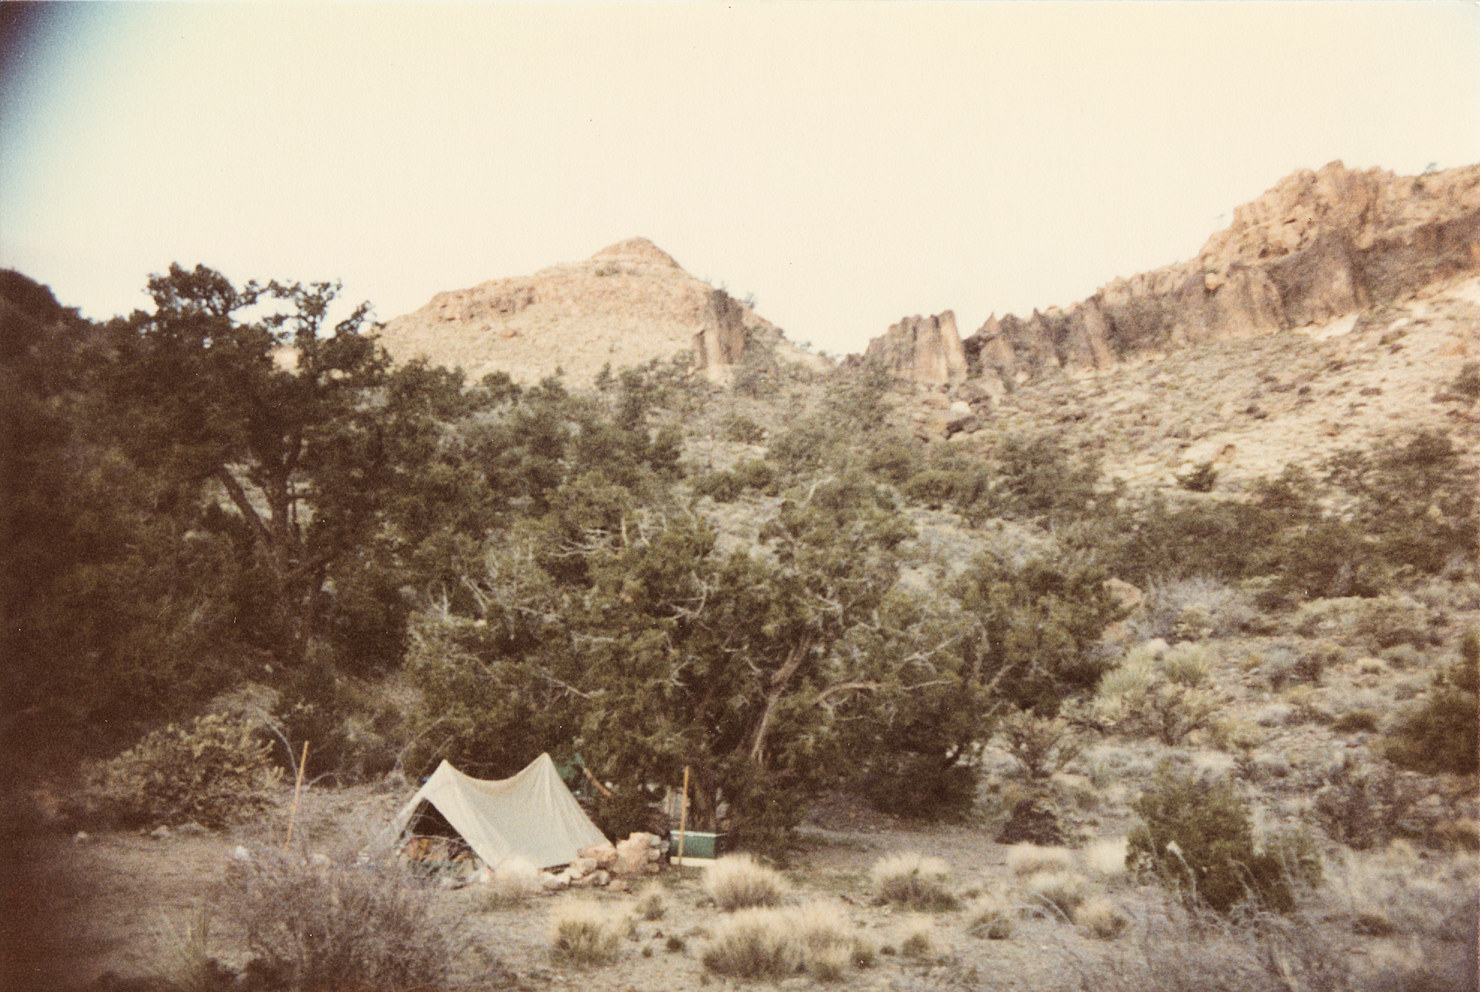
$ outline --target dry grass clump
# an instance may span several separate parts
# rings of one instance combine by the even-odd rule
[[[1088,872],[1107,880],[1117,879],[1127,874],[1128,839],[1124,837],[1098,839],[1086,845],[1079,852],[1079,862]]]
[[[485,907],[490,909],[521,904],[544,891],[539,869],[526,859],[518,856],[512,856],[495,867],[482,895],[482,901]]]
[[[638,894],[635,906],[635,911],[638,917],[646,921],[654,921],[660,919],[665,915],[667,907],[666,895],[661,885],[655,882],[649,884]]]
[[[967,932],[974,936],[995,940],[1009,939],[1014,931],[1014,906],[1000,895],[992,893],[980,896],[968,905],[966,914],[967,922],[966,926]]]
[[[1042,846],[1028,843],[1014,845],[1009,849],[1007,857],[1007,866],[1011,874],[1017,877],[1024,877],[1042,871],[1068,871],[1073,865],[1073,855],[1067,848]]]
[[[790,885],[781,873],[758,862],[748,854],[724,855],[707,869],[703,885],[706,892],[721,910],[726,912],[755,907],[775,907],[786,901],[790,893]]]
[[[740,909],[718,923],[715,934],[701,954],[702,963],[709,971],[744,980],[778,980],[804,972],[821,981],[840,981],[850,965],[871,959],[871,952],[854,941],[846,918],[839,908],[825,902],[787,907],[757,907]]]
[[[1065,919],[1072,919],[1075,911],[1087,898],[1089,886],[1087,880],[1081,875],[1070,871],[1058,870],[1042,870],[1028,876],[1022,883],[1025,891],[1038,906],[1055,913]]]
[[[904,921],[899,947],[902,956],[922,960],[936,960],[944,955],[933,920],[929,917],[921,914],[915,914]]]
[[[619,956],[622,939],[630,932],[631,919],[622,908],[604,905],[591,898],[564,900],[552,909],[550,916],[553,956],[577,966],[610,964]]]
[[[271,850],[259,850],[248,859],[229,863],[218,910],[223,920],[238,927],[248,950],[285,990],[442,988],[451,982],[455,960],[471,945],[471,932],[463,920],[442,918],[435,912],[434,891],[402,871],[370,871],[354,863],[317,862]]]
[[[1100,939],[1110,940],[1119,936],[1125,929],[1129,922],[1127,917],[1120,907],[1106,897],[1098,896],[1087,899],[1075,909],[1073,915],[1074,923]]]
[[[159,959],[150,977],[155,985],[170,992],[182,992],[219,987],[223,982],[223,968],[208,952],[211,915],[210,906],[202,906],[182,927],[178,927],[166,916],[161,919],[157,942]],[[229,972],[225,972],[225,978],[229,981]]]
[[[1102,954],[1066,957],[1066,972],[1058,983],[1039,987],[1045,992],[1086,988],[1102,992],[1205,992],[1214,988],[1231,992],[1290,992],[1293,988],[1313,992],[1342,992],[1367,985],[1354,983],[1345,947],[1331,940],[1327,930],[1302,918],[1257,914],[1230,918],[1202,909],[1189,909],[1173,902],[1153,907],[1133,939],[1117,941]]]
[[[881,901],[923,910],[952,908],[956,903],[956,899],[946,886],[950,871],[948,864],[941,858],[908,852],[881,858],[871,869],[871,878],[875,895]]]
[[[1383,850],[1346,854],[1331,867],[1331,886],[1354,930],[1370,934],[1393,933],[1444,941],[1464,940],[1472,942],[1480,922],[1480,891],[1475,881],[1480,875],[1480,859],[1468,851],[1443,859],[1423,858],[1408,844],[1398,840]]]

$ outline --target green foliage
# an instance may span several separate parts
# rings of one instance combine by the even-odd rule
[[[712,497],[716,502],[731,502],[748,490],[769,493],[774,493],[777,480],[776,468],[767,461],[756,459],[745,459],[737,463],[733,469],[710,473],[695,480],[693,486],[696,495]]]
[[[89,789],[89,800],[101,816],[123,825],[196,823],[218,829],[267,807],[281,774],[270,760],[268,747],[247,723],[211,714],[194,720],[187,726],[170,725],[149,735],[127,751],[102,765]]]
[[[1148,871],[1187,900],[1224,913],[1251,897],[1271,908],[1285,913],[1294,907],[1293,883],[1314,884],[1319,878],[1319,860],[1308,843],[1297,839],[1281,839],[1257,851],[1249,805],[1233,781],[1179,772],[1167,762],[1160,765],[1148,789],[1133,804],[1142,821],[1129,835],[1127,863],[1132,870]]]
[[[988,498],[995,515],[1021,519],[1070,520],[1085,514],[1096,500],[1095,487],[1100,475],[1098,461],[1091,457],[1074,458],[1055,433],[1032,435],[1008,434],[995,445],[992,454],[998,468]]]
[[[985,556],[974,563],[960,581],[962,606],[976,617],[976,628],[965,652],[970,663],[999,677],[998,691],[1021,708],[1030,707],[1051,716],[1070,693],[1092,688],[1112,662],[1095,649],[1106,626],[1121,617],[1123,611],[1105,588],[1106,575],[1099,567],[1070,560],[1033,559],[1017,565]]]
[[[725,417],[721,425],[721,434],[727,440],[740,443],[751,444],[759,444],[765,439],[766,433],[764,428],[749,417],[737,413],[733,413]]]
[[[1206,493],[1212,491],[1216,483],[1218,473],[1212,462],[1202,462],[1187,472],[1176,476],[1177,483],[1181,488],[1191,492]]]
[[[1439,773],[1473,775],[1480,771],[1480,695],[1480,633],[1470,627],[1462,637],[1459,659],[1436,676],[1427,696],[1421,705],[1400,717],[1381,742],[1381,750],[1387,758],[1400,766],[1432,774]]]

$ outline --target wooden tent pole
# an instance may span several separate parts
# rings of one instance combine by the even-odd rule
[[[299,765],[293,803],[290,814],[290,820],[284,845],[284,851],[290,846],[299,802],[306,764],[309,742],[305,740]]]
[[[678,850],[678,859],[680,867],[682,867],[684,854],[685,844],[686,821],[688,805],[688,794],[690,775],[690,766],[686,765],[684,769],[684,774],[681,809]]]

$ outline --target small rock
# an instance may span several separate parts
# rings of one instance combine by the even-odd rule
[[[84,843],[90,840],[90,835],[85,831],[78,831],[73,838],[74,843]]]
[[[198,836],[207,834],[209,831],[199,823],[192,821],[177,828],[176,832],[183,836]]]
[[[229,859],[240,862],[250,862],[252,858],[251,852],[245,847],[241,845],[236,845],[229,856]]]
[[[171,837],[171,831],[169,827],[165,825],[160,825],[150,832],[149,836],[157,840],[163,840]]]

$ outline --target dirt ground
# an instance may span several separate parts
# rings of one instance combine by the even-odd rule
[[[840,803],[823,806],[804,827],[787,873],[799,899],[831,901],[841,906],[861,938],[879,952],[872,966],[847,973],[841,987],[888,990],[1075,988],[1102,962],[1137,947],[1136,924],[1151,921],[1166,902],[1160,891],[1118,874],[1091,878],[1133,921],[1128,933],[1115,941],[1097,940],[1080,928],[1050,917],[1020,917],[1010,940],[987,940],[968,933],[969,897],[1009,881],[1008,848],[993,841],[996,825],[986,817],[965,823],[919,826]],[[116,832],[82,837],[55,832],[9,848],[7,903],[19,914],[7,926],[10,989],[106,988],[107,973],[127,979],[148,975],[159,966],[164,931],[189,925],[203,904],[219,905],[218,887],[237,846],[253,850],[281,845],[288,817],[286,795],[275,809],[252,824],[225,831]],[[599,992],[741,986],[706,973],[699,955],[720,915],[701,887],[703,869],[667,867],[659,877],[667,908],[661,919],[637,922],[617,963],[601,967],[575,968],[551,956],[549,912],[563,901],[592,896],[603,903],[636,904],[634,891],[561,892],[490,910],[475,887],[438,891],[436,910],[467,922],[480,949],[463,956],[462,977],[470,988],[571,989]],[[915,915],[873,903],[869,882],[870,867],[885,854],[910,851],[943,857],[951,866],[953,887],[964,897],[962,908],[930,914],[935,951],[920,958],[899,953]],[[348,789],[309,789],[300,810],[295,848],[340,859],[371,839],[405,798],[400,793],[365,786]],[[231,966],[241,966],[248,953],[224,913],[211,926],[210,953]],[[1327,937],[1342,953],[1368,956],[1387,952],[1328,913]],[[1111,809],[1095,818],[1100,836],[1121,835],[1127,822]],[[825,987],[801,976],[780,982],[782,988]]]

